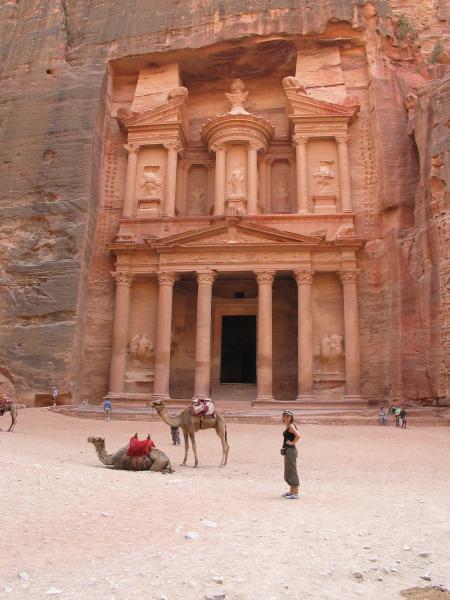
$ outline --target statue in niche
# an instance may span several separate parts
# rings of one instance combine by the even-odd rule
[[[278,209],[282,211],[286,211],[289,207],[289,186],[287,178],[283,177],[278,183],[276,190],[276,198]]]
[[[321,341],[321,357],[329,370],[337,372],[338,365],[340,360],[344,355],[343,346],[343,337],[338,334],[326,334]]]
[[[335,177],[335,172],[332,168],[336,162],[334,161],[321,160],[315,172],[313,172],[313,178],[317,185],[319,193],[325,193],[330,191],[329,188]]]
[[[245,179],[243,169],[240,167],[235,167],[233,170],[229,179],[229,184],[231,189],[231,193],[230,198],[240,198],[244,196],[244,183]]]
[[[146,197],[159,198],[161,195],[161,178],[159,173],[160,167],[158,166],[145,166],[143,171],[143,175],[139,181],[139,185],[144,190]]]
[[[196,212],[200,213],[203,212],[206,196],[206,191],[204,187],[200,185],[196,185],[198,186],[193,187],[188,196],[189,200],[189,208],[191,213]]]
[[[231,91],[225,94],[226,97],[231,105],[231,110],[230,108],[229,114],[234,115],[246,115],[250,114],[245,110],[244,105],[246,103],[249,92],[246,89],[245,85],[243,81],[239,79],[235,79],[231,85]]]
[[[153,356],[155,351],[155,347],[149,337],[145,334],[136,334],[131,338],[129,345],[129,353],[136,363],[144,363],[149,361]]]

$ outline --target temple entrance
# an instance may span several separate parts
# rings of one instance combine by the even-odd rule
[[[223,384],[256,384],[256,315],[224,315],[222,320],[221,356],[220,369],[220,383]]]

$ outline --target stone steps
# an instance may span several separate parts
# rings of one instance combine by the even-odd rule
[[[353,408],[337,408],[306,407],[295,409],[296,417],[301,424],[346,425],[377,425],[377,409],[366,408],[362,409]],[[264,424],[279,424],[281,420],[281,410],[269,408],[253,408],[249,407],[229,408],[220,407],[221,412],[229,422]],[[450,426],[450,409],[446,408],[424,407],[408,407],[408,426]],[[113,420],[145,421],[157,421],[159,417],[154,410],[141,406],[115,406],[113,408]],[[92,419],[104,419],[104,414],[101,406],[83,406],[65,405],[51,410],[69,416]],[[180,410],[186,406],[173,404],[169,408],[169,412]],[[395,419],[391,417],[387,426],[395,426]]]

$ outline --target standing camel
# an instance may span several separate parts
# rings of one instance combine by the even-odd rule
[[[216,411],[214,415],[210,416],[205,416],[193,415],[190,406],[175,416],[170,416],[165,405],[162,401],[148,403],[147,405],[155,408],[160,418],[171,427],[180,427],[184,433],[185,451],[184,459],[180,466],[186,466],[189,448],[189,438],[191,439],[192,447],[194,452],[195,460],[194,468],[198,466],[198,460],[195,433],[200,430],[209,429],[214,428],[221,441],[223,450],[221,463],[221,467],[227,464],[229,449],[227,439],[226,422],[224,417]]]
[[[6,412],[10,412],[11,416],[11,424],[8,431],[12,431],[17,421],[18,407],[14,400],[2,393],[0,393],[0,417]]]

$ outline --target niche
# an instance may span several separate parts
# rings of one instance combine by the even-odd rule
[[[206,215],[208,211],[208,171],[206,167],[201,165],[193,165],[189,170],[188,175],[186,215]]]

